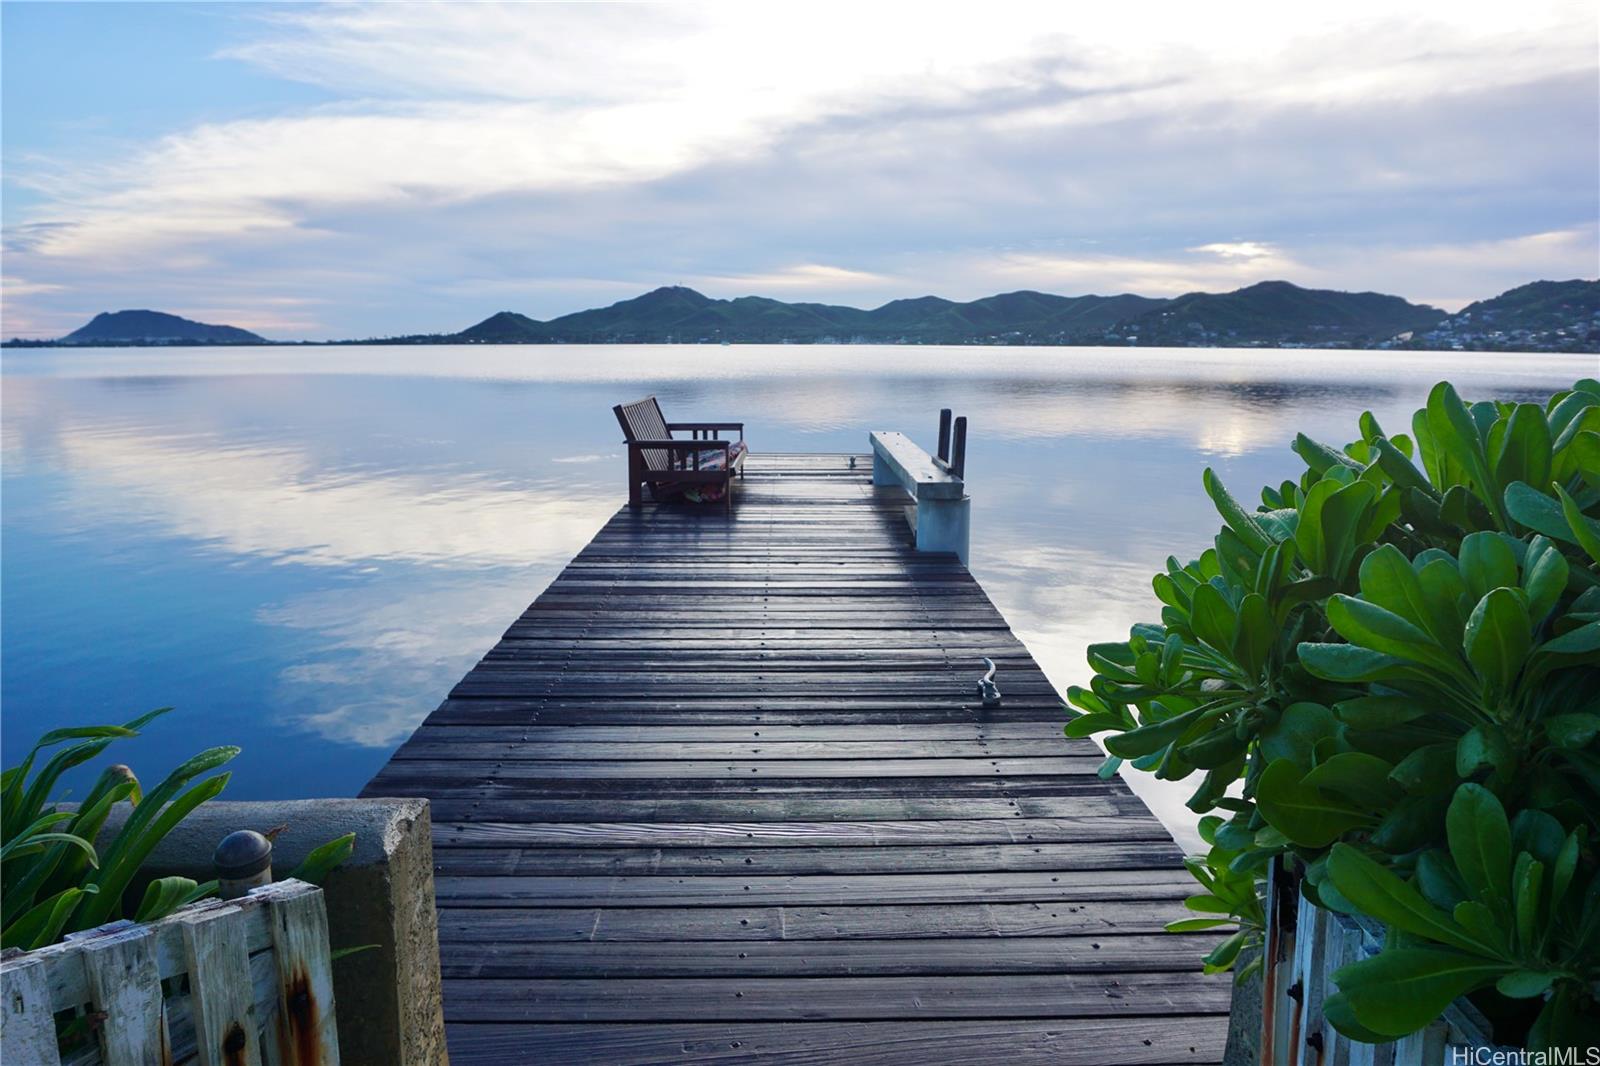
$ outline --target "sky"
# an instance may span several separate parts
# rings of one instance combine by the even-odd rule
[[[1600,10],[1589,0],[1290,3],[961,3],[431,4],[70,3],[0,2],[3,229],[0,334],[56,337],[104,310],[151,308],[294,340],[457,331],[501,309],[547,318],[679,283],[720,298],[751,294],[864,306],[929,293],[962,300],[1013,290],[1166,296],[1282,278],[1309,287],[1388,292],[1450,310],[1534,279],[1600,276]]]

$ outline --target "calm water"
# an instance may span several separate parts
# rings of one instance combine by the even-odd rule
[[[1212,464],[1241,497],[1301,470],[1287,446],[1297,429],[1342,444],[1364,408],[1398,431],[1435,381],[1448,376],[1466,396],[1538,399],[1596,369],[1593,356],[1043,349],[656,347],[189,349],[6,352],[3,388],[3,742],[7,764],[45,728],[121,720],[160,704],[178,710],[120,754],[148,779],[207,744],[242,744],[228,793],[234,799],[353,794],[621,502],[623,461],[610,405],[656,392],[670,417],[743,418],[754,450],[863,450],[868,429],[899,428],[930,445],[941,405],[971,418],[972,569],[1058,686],[1084,681],[1083,647],[1159,615],[1147,579],[1170,552],[1187,559],[1204,548],[1219,523],[1199,484],[1202,467]],[[1184,838],[1180,791],[1151,799]]]

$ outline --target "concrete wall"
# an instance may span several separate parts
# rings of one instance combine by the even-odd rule
[[[270,802],[207,802],[186,818],[153,852],[140,873],[147,879],[177,874],[203,881],[212,879],[211,857],[217,843],[228,833],[242,828],[263,831],[286,824],[274,842],[274,877],[283,878],[314,848],[347,832],[356,832],[354,855],[323,882],[333,950],[365,944],[379,945],[334,962],[334,992],[342,1062],[348,1066],[433,1066],[446,1063],[429,813],[426,799],[320,799]],[[121,805],[101,835],[103,842],[118,830],[128,809]]]

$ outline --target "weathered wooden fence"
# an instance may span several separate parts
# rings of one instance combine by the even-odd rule
[[[1298,880],[1278,873],[1274,875],[1269,891],[1269,922],[1264,950],[1262,1035],[1259,1061],[1272,1066],[1444,1066],[1480,1060],[1468,1056],[1466,1049],[1489,1047],[1488,1024],[1466,1000],[1458,1000],[1432,1025],[1398,1041],[1374,1045],[1351,1040],[1334,1029],[1323,1016],[1322,1001],[1336,988],[1329,979],[1332,972],[1349,963],[1377,954],[1383,946],[1383,926],[1316,907],[1300,893]]]
[[[69,936],[64,943],[0,959],[0,1055],[6,1066],[92,1066],[198,1063],[202,1066],[335,1066],[339,1062],[326,913],[321,890],[298,880],[259,887],[238,900],[203,900],[153,924],[118,922]]]

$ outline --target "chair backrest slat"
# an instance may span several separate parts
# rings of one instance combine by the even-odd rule
[[[617,405],[613,410],[628,441],[672,439],[656,398],[651,396],[629,404]],[[669,453],[665,449],[647,448],[642,451],[647,470],[658,471],[670,469]]]

